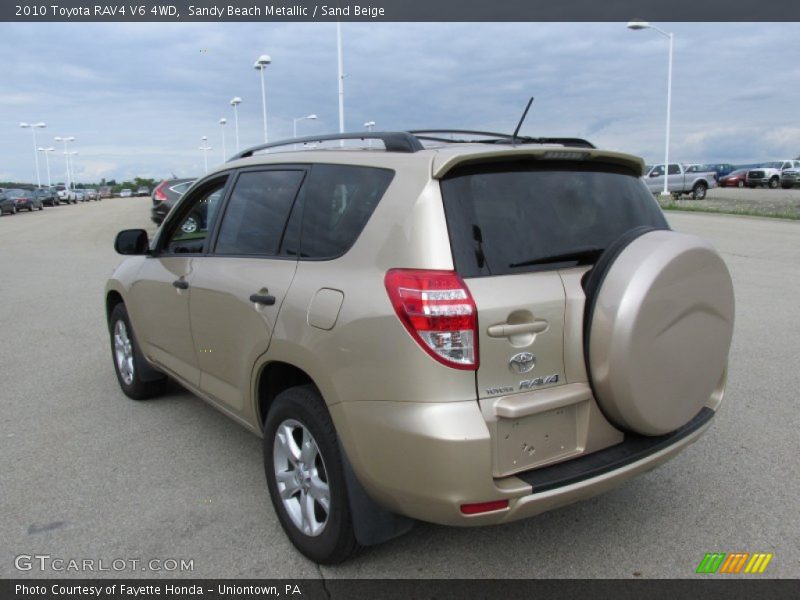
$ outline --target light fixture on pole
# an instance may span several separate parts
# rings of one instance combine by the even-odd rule
[[[238,116],[238,112],[237,108],[240,103],[241,105],[242,99],[237,96],[230,100],[230,104],[233,108],[234,112],[235,130],[236,150],[238,154],[240,149],[239,142],[239,135]]]
[[[41,187],[41,183],[38,159],[38,146],[36,138],[35,130],[38,128],[45,128],[46,124],[42,122],[29,124],[24,122],[19,125],[22,128],[30,128],[32,132],[33,136],[33,145],[35,161],[36,172],[37,182],[37,187]]]
[[[221,127],[222,135],[222,155],[223,163],[226,159],[227,155],[226,149],[225,128],[227,121],[225,118],[221,118],[218,123]]]
[[[69,142],[75,141],[75,137],[69,136],[71,137],[55,137],[54,140],[58,142],[64,142],[64,149],[66,172],[66,181],[65,183],[67,192],[71,191],[71,180],[69,160],[68,147]]]
[[[662,192],[662,196],[669,196],[668,180],[669,170],[670,121],[671,109],[672,68],[673,60],[673,43],[674,37],[673,33],[665,31],[647,21],[635,19],[628,22],[627,27],[632,30],[651,29],[668,38],[669,42],[669,57],[668,66],[667,89],[666,131],[665,146],[664,173],[664,187]]]
[[[297,125],[298,121],[305,120],[317,120],[317,114],[309,114],[309,115],[297,118],[293,118],[293,138],[297,138]],[[294,149],[297,149],[297,144],[294,144]]]
[[[338,99],[339,121],[339,133],[344,133],[345,129],[344,116],[344,85],[343,58],[341,27],[341,23],[337,20],[337,55],[338,77]],[[343,140],[340,140],[340,145],[344,145]]]
[[[268,141],[267,114],[265,89],[264,72],[266,68],[271,62],[270,56],[266,55],[260,55],[254,64],[254,68],[260,72],[262,99],[263,126],[264,132],[264,142],[267,143]]]
[[[207,154],[212,148],[208,145],[207,140],[207,136],[202,136],[201,138],[203,145],[198,148],[203,151],[204,161],[204,168],[206,174],[208,171],[208,159]]]
[[[38,151],[44,153],[46,164],[47,177],[48,187],[52,186],[50,166],[49,165],[49,153],[54,151],[56,149],[53,147],[44,148],[39,146]]]
[[[296,138],[297,136],[297,123],[302,120],[317,120],[317,114],[311,114],[306,116],[295,118],[293,120],[293,137]]]

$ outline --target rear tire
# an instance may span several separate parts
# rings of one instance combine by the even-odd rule
[[[113,309],[109,318],[109,326],[112,356],[116,375],[122,391],[130,398],[137,400],[148,399],[162,394],[165,388],[167,379],[163,376],[157,379],[146,381],[142,379],[142,374],[153,369],[148,368],[137,342],[124,304],[119,303]]]
[[[354,555],[361,548],[356,540],[339,445],[335,429],[322,397],[312,385],[289,388],[277,395],[265,420],[263,444],[264,463],[268,489],[274,507],[284,531],[297,549],[308,558],[320,564],[337,564]]]
[[[739,188],[743,188],[745,184],[741,181],[740,180],[737,184],[738,189]]]

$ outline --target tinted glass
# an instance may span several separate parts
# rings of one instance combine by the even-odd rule
[[[287,219],[299,187],[304,175],[304,171],[283,171],[272,170],[268,171],[243,172],[239,175],[227,206],[221,225],[214,253],[270,256],[276,256],[283,237]]]
[[[675,164],[670,164],[668,173],[671,175],[679,174],[681,173],[679,165]]]
[[[634,172],[617,166],[577,163],[549,163],[543,164],[517,163],[461,169],[443,181],[441,185],[456,268],[464,276],[497,275],[574,266],[583,262],[596,260],[600,252],[626,231],[639,226],[667,228],[667,223],[653,196]]]
[[[301,257],[322,259],[338,257],[347,251],[357,239],[394,176],[392,170],[367,167],[317,164],[313,166],[305,186],[301,244]]]
[[[205,242],[209,232],[213,227],[221,200],[225,183],[225,178],[203,188],[191,197],[187,203],[181,206],[179,216],[169,222],[169,226],[172,230],[165,249],[169,252],[180,253],[199,253],[203,251]]]

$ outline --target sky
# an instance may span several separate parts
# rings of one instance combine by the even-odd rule
[[[74,136],[76,181],[199,176],[204,170],[201,136],[208,136],[210,166],[223,162],[221,117],[228,120],[225,130],[228,156],[235,151],[232,97],[239,96],[240,148],[263,142],[260,79],[252,64],[261,53],[273,58],[265,73],[270,141],[292,137],[293,118],[316,113],[318,120],[298,122],[298,136],[338,132],[336,29],[333,23],[0,23],[0,180],[36,182],[32,130],[19,128],[19,122],[46,122],[47,128],[37,130],[38,146],[56,146],[50,158],[53,183],[64,180],[64,148],[53,141],[53,136]],[[530,95],[537,99],[521,131],[528,135],[585,137],[599,147],[637,154],[650,163],[664,161],[668,42],[654,30],[630,31],[621,23],[343,23],[346,130],[360,131],[366,121],[376,121],[376,129],[463,128],[512,132]],[[675,33],[670,161],[750,163],[794,157],[800,153],[800,23],[657,23],[660,28]],[[41,178],[46,181],[45,162],[41,160]]]

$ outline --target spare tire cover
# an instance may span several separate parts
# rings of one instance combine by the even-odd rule
[[[597,402],[608,419],[620,428],[645,435],[660,435],[679,429],[700,411],[720,382],[726,369],[734,322],[734,295],[730,275],[722,259],[709,243],[695,236],[667,230],[655,230],[639,234],[621,250],[615,249],[616,257],[608,264],[596,290],[587,290],[586,339],[587,366]]]

